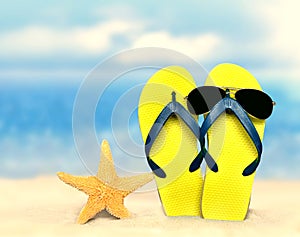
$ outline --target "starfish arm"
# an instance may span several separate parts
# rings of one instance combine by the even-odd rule
[[[77,221],[78,224],[84,224],[90,220],[92,218],[98,213],[105,209],[105,204],[104,200],[100,197],[98,197],[90,196],[84,208],[82,209],[78,218]]]
[[[154,179],[154,177],[152,173],[145,173],[147,174],[135,175],[137,176],[123,177],[117,179],[119,180],[115,180],[115,182],[111,185],[116,187],[114,187],[114,188],[130,192],[132,192],[139,188],[148,183]]]
[[[130,212],[129,211],[124,205],[124,196],[121,194],[116,194],[113,199],[110,200],[107,205],[106,210],[112,215],[116,217],[121,219],[123,218],[127,218],[131,216]]]
[[[124,198],[129,194],[152,180],[154,177],[152,173],[148,173],[129,177],[118,177],[115,169],[111,152],[108,142],[104,140],[101,146],[101,156],[97,176],[81,177],[83,176],[75,176],[61,172],[57,173],[59,179],[73,187],[89,195],[87,203],[81,211],[77,221],[79,224],[83,224],[95,216],[96,214],[105,209],[112,215],[118,218],[125,218],[130,216],[130,213],[124,205]]]
[[[117,176],[114,166],[112,155],[109,144],[106,140],[103,140],[102,145],[101,143],[101,148],[100,161],[97,174],[97,177],[101,180],[106,183],[109,183],[113,181]]]
[[[94,193],[96,192],[96,188],[99,184],[98,178],[90,176],[88,177],[79,176],[75,176],[62,172],[58,172],[57,175],[59,178],[61,180],[67,184],[78,189],[79,190],[89,195]]]

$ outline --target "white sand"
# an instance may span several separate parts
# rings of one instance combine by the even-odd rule
[[[98,214],[96,218],[83,225],[74,224],[81,209],[85,204],[87,196],[73,188],[68,186],[60,181],[55,177],[41,177],[29,180],[0,180],[0,236],[98,236],[139,236],[143,237],[150,236],[196,236],[200,237],[237,236],[241,237],[252,236],[300,236],[300,181],[294,182],[270,181],[256,181],[253,190],[249,216],[244,222],[211,221],[193,217],[165,217],[156,192],[140,193],[133,193],[125,199],[127,208],[134,214],[132,218],[124,220],[115,219],[105,212]]]

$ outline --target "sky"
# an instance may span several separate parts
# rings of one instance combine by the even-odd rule
[[[108,1],[19,1],[1,1],[0,14],[0,84],[2,93],[10,91],[9,104],[13,99],[25,101],[21,91],[32,94],[30,102],[36,110],[43,111],[43,105],[38,103],[34,96],[39,96],[38,91],[50,91],[46,88],[51,88],[60,98],[59,102],[52,101],[55,108],[39,119],[44,121],[54,119],[66,110],[65,108],[57,109],[57,103],[66,103],[68,113],[63,116],[70,118],[66,123],[59,121],[61,127],[57,128],[57,123],[52,127],[46,122],[35,123],[36,112],[28,112],[27,121],[21,130],[29,139],[24,142],[16,141],[17,133],[7,132],[6,119],[2,118],[0,122],[1,142],[0,148],[5,154],[2,171],[5,176],[18,165],[19,160],[12,164],[13,157],[22,154],[41,156],[40,148],[50,143],[50,154],[56,157],[62,151],[67,157],[76,156],[73,141],[69,142],[66,151],[61,132],[65,126],[69,133],[71,129],[71,111],[80,85],[95,66],[112,56],[130,49],[149,47],[160,47],[170,49],[190,57],[209,71],[217,64],[227,62],[239,64],[249,70],[259,81],[264,89],[277,103],[274,113],[267,123],[264,156],[267,157],[262,165],[265,177],[286,178],[300,178],[298,164],[300,153],[297,148],[300,141],[300,126],[298,122],[300,95],[297,91],[300,87],[300,31],[298,26],[300,16],[298,12],[300,4],[297,0],[235,1]],[[43,163],[39,163],[38,169],[52,172],[57,168],[66,168],[68,164],[62,162],[61,166],[52,165],[49,169],[43,168]],[[5,100],[1,99],[0,116],[7,116]],[[21,167],[34,171],[36,161],[32,160]],[[19,117],[18,109],[10,111],[9,117]],[[41,136],[44,143],[31,147],[30,143],[41,143]],[[19,148],[19,153],[14,152]],[[122,91],[121,85],[118,91]],[[41,130],[45,132],[41,135]]]
[[[179,51],[193,58],[208,68],[221,61],[234,61],[247,66],[248,69],[273,81],[278,80],[269,78],[285,76],[295,84],[297,79],[300,57],[298,44],[300,36],[297,30],[297,1],[274,0],[274,1],[225,1],[216,1],[212,3],[208,1],[188,1],[184,4],[180,1],[164,2],[153,1],[149,2],[131,1],[77,1],[45,1],[41,4],[34,1],[6,1],[1,3],[0,15],[0,44],[1,76],[8,76],[17,77],[21,73],[26,73],[29,78],[38,78],[43,74],[53,78],[52,73],[61,78],[73,77],[72,72],[77,76],[80,70],[84,73],[104,58],[122,50],[145,46],[166,47]]]

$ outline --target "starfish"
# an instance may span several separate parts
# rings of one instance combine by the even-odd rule
[[[100,161],[97,174],[96,176],[90,176],[86,177],[82,176],[75,176],[62,172],[57,173],[59,179],[68,184],[87,194],[89,197],[77,220],[77,223],[84,224],[92,218],[98,213],[105,210],[117,218],[125,218],[130,217],[130,213],[124,205],[124,198],[131,193],[140,187],[153,180],[153,174],[149,173],[128,177],[118,177],[114,165],[112,155],[109,144],[106,140],[103,140],[101,147]]]

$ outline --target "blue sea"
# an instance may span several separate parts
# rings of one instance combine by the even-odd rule
[[[75,145],[73,130],[73,109],[77,94],[81,83],[62,83],[56,82],[20,84],[4,84],[0,89],[0,165],[0,177],[18,178],[31,177],[39,175],[52,175],[59,171],[65,171],[80,174],[95,173],[99,162],[100,146],[102,139],[106,139],[110,142],[117,168],[123,173],[142,172],[149,171],[144,158],[142,140],[140,135],[137,114],[138,95],[142,87],[132,90],[132,82],[120,87],[113,84],[109,86],[99,99],[95,110],[94,127],[86,128],[96,134],[97,141],[97,147],[92,149],[93,138],[81,137],[77,139],[85,143],[83,148]],[[119,98],[130,89],[125,95],[125,103],[128,108],[128,99],[131,104],[130,114],[126,113],[127,118],[123,119],[123,113],[127,108],[118,102]],[[82,127],[85,128],[85,122],[83,117]],[[118,109],[114,111],[116,104]]]
[[[9,84],[3,84],[0,89],[0,176],[8,178],[20,178],[33,177],[39,175],[53,175],[59,171],[63,171],[78,174],[96,173],[99,156],[92,152],[90,157],[81,158],[76,149],[85,149],[85,154],[89,154],[90,137],[81,137],[84,147],[76,147],[74,140],[72,123],[73,109],[80,83],[49,83]],[[111,85],[99,99],[95,112],[95,124],[93,129],[99,145],[102,139],[108,139],[111,144],[116,163],[119,169],[128,172],[144,172],[149,170],[145,161],[143,150],[143,145],[139,130],[136,107],[141,86],[137,86],[126,95],[129,102],[118,102],[120,97],[126,91],[134,85],[129,83],[125,86]],[[277,103],[273,114],[267,123],[264,141],[264,148],[262,161],[256,176],[261,179],[296,179],[300,178],[299,160],[300,128],[298,121],[299,109],[298,102],[284,95],[287,93],[284,88],[269,86],[268,91]],[[126,103],[130,108],[130,113],[126,112]],[[117,111],[114,110],[118,103]]]
[[[57,86],[52,84],[42,85],[27,84],[17,85],[3,85],[0,90],[0,149],[1,153],[0,160],[1,164],[0,169],[0,175],[3,177],[29,177],[44,174],[50,174],[67,166],[73,167],[72,169],[80,169],[80,163],[76,157],[76,153],[73,146],[72,131],[72,109],[75,96],[78,88],[75,86]]]

